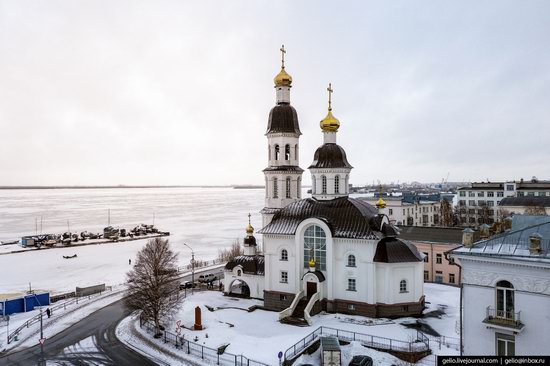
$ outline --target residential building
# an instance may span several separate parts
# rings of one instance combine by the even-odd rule
[[[550,215],[550,196],[524,196],[520,197],[508,197],[503,199],[500,203],[498,207],[501,216],[505,217],[507,216],[519,214],[542,215]]]
[[[462,321],[463,355],[501,355],[512,356],[535,355],[550,355],[549,341],[545,335],[550,333],[550,222],[544,222],[526,226],[524,221],[519,229],[515,227],[506,232],[475,243],[471,240],[465,240],[465,245],[452,251],[449,256],[460,262],[462,269]]]
[[[391,197],[383,197],[387,207],[382,208],[380,212],[388,216],[390,223],[395,225],[414,226],[438,226],[440,223],[440,214],[441,206],[439,201],[416,201],[412,203],[406,201],[400,197]],[[376,197],[359,197],[359,199],[363,200],[372,205],[375,205],[379,198]]]

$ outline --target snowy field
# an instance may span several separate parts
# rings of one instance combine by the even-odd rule
[[[182,333],[186,339],[197,339],[198,343],[214,348],[228,344],[226,352],[244,355],[249,358],[270,364],[278,364],[278,351],[284,352],[295,343],[320,326],[324,326],[367,334],[407,341],[417,332],[399,324],[412,318],[406,318],[391,320],[372,319],[375,325],[365,325],[366,317],[322,313],[313,317],[313,325],[309,327],[299,327],[278,323],[278,313],[260,310],[249,312],[245,311],[252,305],[261,305],[262,301],[237,299],[226,297],[218,292],[204,292],[191,296],[184,300],[180,309],[170,322],[173,326],[168,327],[172,332],[176,328],[175,322],[179,319],[185,328]],[[455,326],[458,313],[458,288],[434,284],[425,284],[426,301],[431,303],[428,310],[444,308],[450,312],[441,316],[424,318],[425,322],[445,336],[456,337]],[[379,361],[379,364],[391,364],[397,362],[393,355],[364,348],[355,342],[342,349],[347,362],[356,354],[367,354]],[[201,307],[204,331],[190,331],[194,323],[194,310],[196,306]],[[433,349],[435,354],[458,354],[458,351],[443,346],[441,350]],[[299,362],[310,363],[313,356],[304,356]],[[207,306],[215,309],[213,311],[208,310]]]

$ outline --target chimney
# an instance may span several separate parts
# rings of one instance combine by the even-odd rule
[[[542,240],[542,235],[537,232],[529,236],[530,244],[529,250],[531,254],[541,254],[542,250],[541,244]]]
[[[462,242],[463,246],[467,248],[471,248],[473,246],[474,240],[474,232],[471,228],[467,228],[462,231]]]
[[[489,237],[490,235],[490,226],[487,224],[483,224],[479,226],[480,236],[481,239],[485,239]]]

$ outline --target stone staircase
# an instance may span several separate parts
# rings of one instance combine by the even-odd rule
[[[309,326],[307,322],[304,318],[304,311],[308,303],[309,299],[307,297],[303,297],[298,303],[291,316],[281,319],[281,323],[298,326],[304,326],[302,327]]]

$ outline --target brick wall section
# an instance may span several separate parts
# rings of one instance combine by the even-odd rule
[[[267,310],[280,311],[284,310],[290,306],[296,294],[280,292],[272,291],[264,291],[264,306]],[[281,300],[281,295],[286,296],[286,300]]]
[[[424,296],[420,301],[411,303],[391,304],[371,304],[359,302],[349,301],[338,299],[331,301],[327,301],[327,308],[332,310],[331,312],[335,312],[352,315],[359,315],[369,317],[379,317],[392,318],[421,315],[424,308]],[[354,310],[350,309],[348,305],[354,305]]]

